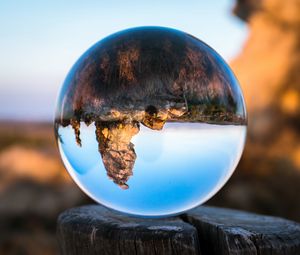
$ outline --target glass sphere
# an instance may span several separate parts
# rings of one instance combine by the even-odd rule
[[[221,57],[210,47],[195,37],[174,29],[159,27],[140,27],[122,31],[111,35],[100,41],[85,52],[74,65],[65,80],[58,99],[55,121],[55,132],[61,156],[65,166],[72,178],[84,192],[96,201],[107,207],[129,214],[147,217],[154,217],[174,215],[192,208],[204,202],[214,195],[227,181],[235,169],[243,151],[246,133],[246,113],[242,92],[231,70]]]

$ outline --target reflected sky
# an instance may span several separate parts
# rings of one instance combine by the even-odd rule
[[[235,168],[241,155],[244,144],[246,126],[218,125],[195,123],[180,124],[176,123],[167,123],[162,131],[154,131],[142,126],[140,132],[133,139],[137,156],[133,172],[128,182],[129,190],[122,190],[108,178],[99,153],[95,133],[94,124],[87,127],[82,123],[81,130],[82,148],[76,145],[73,131],[71,127],[59,128],[59,133],[63,141],[59,146],[66,166],[72,177],[83,190],[97,201],[105,205],[128,213],[154,216],[159,214],[166,215],[189,209],[210,198],[216,191],[220,189],[230,176]]]

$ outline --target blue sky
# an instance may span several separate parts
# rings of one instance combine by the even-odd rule
[[[0,6],[0,119],[51,120],[53,115],[57,95],[61,85],[70,68],[81,54],[97,41],[114,32],[131,27],[149,25],[155,25],[171,27],[190,33],[209,44],[228,61],[234,57],[240,50],[247,35],[247,26],[231,15],[231,11],[234,1],[230,0],[214,0],[210,1],[198,0],[145,0],[141,1],[133,0],[99,0],[47,1],[29,0],[25,1],[15,0],[2,0]]]

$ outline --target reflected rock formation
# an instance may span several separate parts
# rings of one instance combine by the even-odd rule
[[[166,122],[201,122],[224,125],[246,125],[246,119],[245,106],[239,86],[231,70],[221,57],[212,49],[204,43],[191,35],[173,29],[158,27],[141,27],[125,30],[114,34],[97,43],[81,56],[71,70],[66,79],[59,97],[56,115],[56,133],[59,127],[65,127],[70,125],[74,130],[74,138],[80,147],[83,142],[80,137],[80,125],[82,121],[87,125],[93,123],[96,127],[96,138],[99,145],[99,149],[108,177],[123,189],[128,189],[127,181],[132,174],[135,161],[137,156],[131,138],[139,133],[140,124],[158,132],[163,129]]]

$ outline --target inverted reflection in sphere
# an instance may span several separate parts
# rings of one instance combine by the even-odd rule
[[[246,113],[242,94],[237,81],[229,67],[215,51],[197,38],[177,30],[159,27],[143,27],[125,30],[114,34],[98,42],[81,56],[69,73],[64,83],[58,100],[55,123],[55,128],[58,144],[63,161],[68,171],[78,185],[92,198],[105,206],[131,214],[145,216],[161,216],[177,214],[204,202],[217,192],[226,182],[234,170],[239,160],[243,149],[246,132]]]

